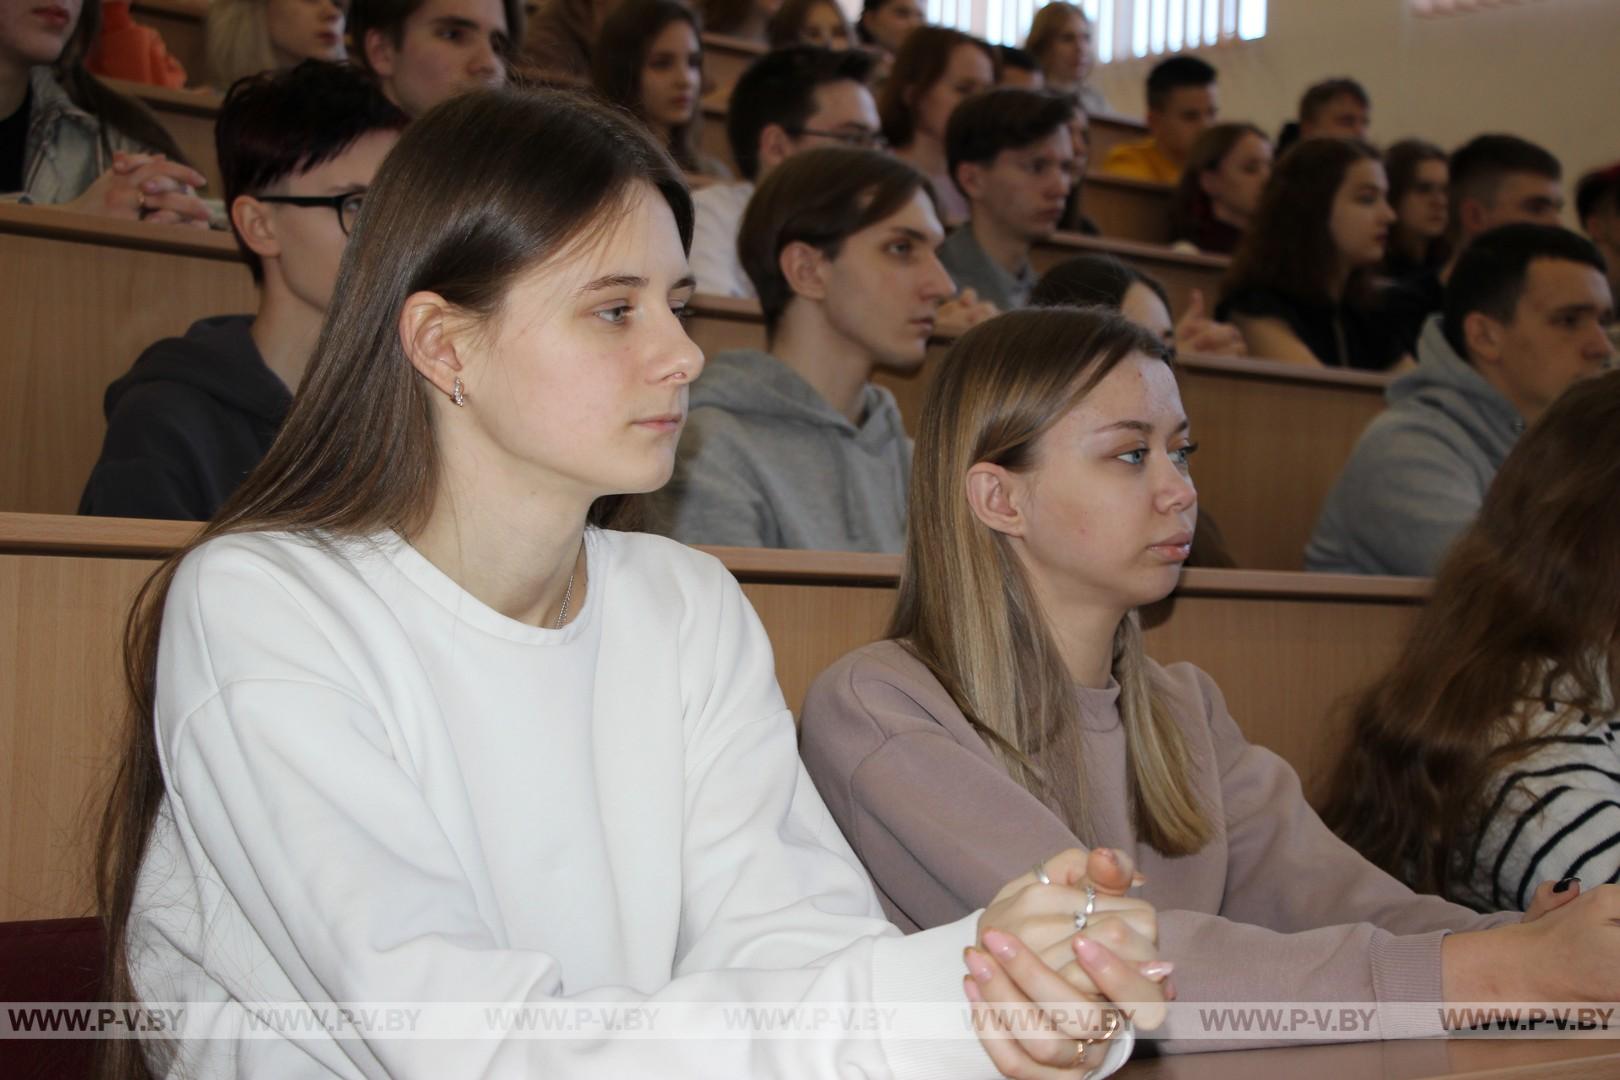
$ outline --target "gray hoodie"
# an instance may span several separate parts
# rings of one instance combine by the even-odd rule
[[[1385,395],[1390,406],[1367,427],[1326,501],[1305,554],[1307,568],[1314,571],[1432,577],[1453,539],[1473,520],[1494,477],[1525,427],[1514,407],[1453,349],[1442,333],[1439,315],[1426,322],[1418,343],[1418,368],[1393,382]]]
[[[862,423],[856,427],[792,370],[766,352],[738,349],[713,356],[690,392],[689,414],[671,483],[652,497],[652,526],[686,543],[777,548],[896,552],[902,549],[912,447],[891,392],[868,382],[864,390]]]

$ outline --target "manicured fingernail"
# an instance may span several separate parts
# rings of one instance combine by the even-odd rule
[[[993,972],[983,955],[973,948],[964,949],[964,961],[974,979],[981,983],[987,983],[993,976]]]
[[[1132,886],[1135,887],[1139,887],[1145,884],[1147,880],[1144,875],[1138,872],[1133,875]]]
[[[1154,981],[1160,981],[1172,974],[1174,967],[1173,962],[1160,960],[1145,963],[1139,966],[1140,973],[1145,977]]]
[[[988,930],[983,936],[983,944],[999,957],[1004,960],[1010,960],[1017,956],[1018,950],[1017,942],[1012,936],[996,930]]]
[[[971,978],[963,977],[963,988],[964,994],[971,1003],[976,1004],[983,1004],[984,999],[977,985]]]
[[[1562,893],[1567,891],[1572,884],[1577,884],[1581,882],[1581,878],[1572,876],[1561,880],[1555,884],[1552,891],[1555,893]]]
[[[1111,848],[1099,848],[1096,853],[1117,867],[1119,864],[1119,860],[1117,852]]]
[[[1101,945],[1082,935],[1077,935],[1073,940],[1073,947],[1082,964],[1088,968],[1100,967],[1107,962],[1107,954]]]

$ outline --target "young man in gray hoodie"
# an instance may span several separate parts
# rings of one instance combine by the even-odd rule
[[[935,254],[944,237],[930,188],[922,175],[903,162],[874,151],[822,147],[795,154],[770,172],[750,202],[739,230],[739,254],[761,302],[769,351],[735,350],[714,355],[690,393],[689,413],[671,482],[651,499],[652,525],[686,543],[759,547],[898,552],[903,545],[911,450],[893,395],[869,381],[874,367],[914,371],[923,361],[938,309],[955,288]]]
[[[1306,567],[1313,571],[1420,576],[1433,575],[1452,541],[1476,516],[1490,483],[1520,434],[1574,381],[1601,372],[1614,352],[1605,331],[1615,314],[1602,258],[1588,240],[1556,226],[1517,224],[1491,230],[1473,241],[1459,259],[1446,287],[1443,313],[1428,320],[1418,344],[1418,368],[1396,380],[1387,391],[1388,409],[1367,427],[1325,504],[1306,552]]]

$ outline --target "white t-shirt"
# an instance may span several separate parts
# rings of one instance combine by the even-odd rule
[[[699,293],[754,300],[757,293],[742,267],[737,251],[737,241],[741,220],[755,189],[754,183],[743,181],[738,183],[715,184],[696,191],[693,195],[695,217],[693,242],[690,262]]]
[[[891,1002],[960,1000],[961,950],[974,939],[975,917],[905,938],[884,920],[870,884],[802,769],[763,628],[733,579],[715,559],[657,536],[587,531],[588,590],[575,620],[558,631],[518,623],[484,606],[394,534],[322,545],[306,537],[260,533],[215,538],[184,559],[168,595],[159,656],[156,733],[167,790],[144,863],[130,930],[132,966],[143,1001],[188,1003],[345,1002]],[[284,1025],[255,1035],[239,1009],[220,1014],[206,1037],[182,1042],[181,1065],[196,1077],[898,1076],[988,1076],[994,1072],[976,1040],[748,1039],[686,1028],[680,1038],[345,1038]],[[1114,1068],[1130,1052],[1127,1039],[1109,1057]]]

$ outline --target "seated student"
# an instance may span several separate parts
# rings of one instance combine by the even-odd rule
[[[1602,370],[1614,354],[1604,330],[1615,314],[1601,256],[1586,239],[1556,226],[1514,225],[1487,232],[1465,248],[1447,287],[1444,316],[1429,320],[1419,345],[1417,368],[1394,382],[1387,391],[1389,407],[1366,428],[1322,509],[1305,555],[1308,569],[1329,572],[1430,576],[1454,539],[1474,518],[1498,469],[1524,429],[1574,382]]]
[[[130,0],[105,0],[102,4],[102,26],[100,34],[85,60],[85,68],[97,76],[171,88],[183,88],[189,77],[182,64],[169,50],[158,30],[136,23],[130,11]]]
[[[702,75],[701,25],[694,10],[679,0],[623,0],[602,26],[592,66],[592,83],[608,102],[626,109],[646,124],[684,172],[731,179],[730,171],[724,164],[700,152],[699,137],[702,119],[699,104]]]
[[[691,211],[684,184],[659,147],[620,113],[571,94],[471,92],[413,125],[379,172],[342,274],[347,303],[335,306],[283,435],[226,512],[159,569],[132,617],[127,740],[98,855],[114,998],[199,1004],[171,1041],[111,1040],[107,1075],[135,1075],[141,1059],[159,1075],[233,1076],[246,1061],[262,1076],[834,1075],[976,1077],[1073,1062],[1060,1077],[1114,1069],[1130,1050],[1130,1028],[1099,1002],[1147,1001],[1136,1022],[1153,1026],[1163,1015],[1151,906],[1116,894],[1130,878],[1076,852],[1058,855],[1043,887],[1022,867],[993,904],[933,933],[904,937],[883,920],[876,896],[804,775],[762,627],[736,583],[717,560],[657,537],[614,530],[670,473],[689,387],[705,363],[682,329]],[[377,1000],[542,1007],[610,1002],[680,1005],[670,1039],[396,1038],[373,1029],[352,1039],[243,1011],[262,1001],[317,1005]],[[1014,1042],[939,1039],[922,1049],[891,1036],[738,1039],[716,1002],[957,1002],[971,970],[969,1001],[988,1003],[991,1024],[1038,1021]],[[1092,895],[1118,950],[1076,934],[1072,913]],[[1029,1013],[1031,1004],[1070,1011],[1062,1029]],[[1076,1045],[1119,1029],[1112,1046]]]
[[[768,45],[767,26],[781,6],[782,0],[703,0],[699,7],[705,28],[713,33],[737,38],[761,45]]]
[[[1090,118],[1084,110],[1076,106],[1069,125],[1069,129],[1074,153],[1073,171],[1077,181],[1071,189],[1059,227],[1063,231],[1075,232],[1090,236],[1101,236],[1100,228],[1084,211],[1084,182],[1090,162]]]
[[[771,18],[767,28],[767,38],[770,49],[778,50],[797,45],[816,46],[836,51],[849,50],[854,42],[853,31],[843,10],[836,0],[785,0]],[[734,93],[729,106],[735,109],[736,102]]]
[[[1620,522],[1612,508],[1620,483],[1620,372],[1610,372],[1571,387],[1532,425],[1503,463],[1474,520],[1458,537],[1441,564],[1432,590],[1392,668],[1361,696],[1324,818],[1341,836],[1384,869],[1421,887],[1482,909],[1528,906],[1536,881],[1554,878],[1565,884],[1620,882],[1620,722],[1613,688],[1620,685],[1620,572]]]
[[[807,45],[772,51],[751,64],[740,77],[732,94],[727,117],[727,135],[741,181],[710,185],[693,193],[696,219],[691,263],[699,293],[746,298],[756,295],[737,254],[737,229],[757,183],[790,155],[810,147],[843,144],[864,148],[880,145],[882,138],[875,103],[865,84],[871,69],[871,55],[863,51],[833,52]]]
[[[950,177],[945,141],[948,120],[960,102],[995,85],[997,78],[994,53],[985,42],[950,28],[927,26],[909,36],[877,98],[884,134],[898,157],[924,174],[933,186],[945,227],[952,228],[966,221],[970,213],[967,202]]]
[[[1447,230],[1449,173],[1446,154],[1439,147],[1419,139],[1407,139],[1392,145],[1384,156],[1389,185],[1389,201],[1397,217],[1391,231],[1382,273],[1394,281],[1403,281],[1427,271],[1435,271],[1449,259],[1445,235]]]
[[[582,85],[589,85],[595,43],[604,22],[617,5],[618,0],[545,0],[526,18],[521,50],[524,63],[554,82],[572,82]]]
[[[1261,195],[1270,176],[1273,157],[1271,142],[1259,128],[1249,123],[1220,123],[1202,132],[1193,144],[1187,167],[1170,201],[1171,240],[1190,244],[1202,252],[1229,255],[1236,250],[1258,209]]]
[[[1337,839],[1310,809],[1294,771],[1272,752],[1247,743],[1211,678],[1188,663],[1160,666],[1145,654],[1135,610],[1164,598],[1176,586],[1196,524],[1197,498],[1188,470],[1194,439],[1158,339],[1114,314],[1055,307],[1011,312],[960,339],[939,367],[918,430],[907,552],[889,638],[845,655],[813,683],[802,712],[801,755],[831,813],[868,869],[891,918],[906,930],[948,925],[1055,844],[1104,844],[1136,854],[1181,1001],[1404,1002],[1607,999],[1620,991],[1620,942],[1608,922],[1620,912],[1620,888],[1601,889],[1577,905],[1545,883],[1528,914],[1482,915],[1402,886]],[[1179,1016],[1165,1029],[1173,1052],[1186,1030]]]
[[[521,38],[523,10],[519,0],[350,0],[349,23],[359,62],[377,78],[386,96],[412,118],[421,116],[440,103],[467,90],[504,85],[508,77],[513,41]]]
[[[1042,68],[1047,88],[1073,96],[1085,113],[1108,113],[1110,109],[1102,92],[1086,81],[1095,69],[1094,31],[1091,22],[1080,7],[1065,0],[1053,0],[1036,11],[1023,47]]]
[[[1029,257],[1034,244],[1053,235],[1060,223],[1070,191],[1079,179],[1074,170],[1073,143],[1069,128],[1074,109],[1068,98],[1053,93],[1008,88],[991,90],[964,101],[950,116],[946,139],[948,163],[953,181],[967,199],[971,209],[969,222],[956,230],[939,249],[939,258],[959,289],[972,288],[978,297],[1004,311],[1027,305],[1036,277]]]
[[[82,62],[100,27],[100,0],[86,0],[75,9],[31,7],[28,0],[0,0],[0,191],[0,201],[61,205],[76,212],[160,224],[180,223],[207,228],[210,212],[194,192],[206,179],[186,164],[172,138],[141,104],[110,89],[87,71]]]
[[[1045,81],[1042,69],[1032,56],[1023,49],[1004,45],[995,45],[994,49],[999,70],[998,87],[1038,90],[1045,88]]]
[[[106,392],[107,435],[80,502],[81,515],[210,520],[267,452],[281,427],[315,345],[338,275],[339,263],[368,185],[407,121],[364,74],[350,67],[308,61],[294,68],[237,83],[224,99],[216,124],[216,139],[233,233],[260,290],[257,315],[220,315],[195,322],[183,337],[157,341]]]
[[[339,62],[347,58],[344,41],[345,7],[339,0],[209,0],[205,22],[206,53],[210,80],[224,90],[240,79],[263,72],[288,68],[307,58]]]
[[[1449,261],[1443,266],[1411,274],[1388,296],[1388,310],[1409,350],[1416,344],[1428,319],[1442,310],[1445,284],[1462,252],[1474,238],[1491,229],[1511,223],[1560,224],[1564,200],[1561,189],[1561,167],[1557,159],[1541,147],[1512,135],[1489,134],[1476,137],[1452,154],[1449,163]]]
[[[1365,89],[1354,78],[1336,77],[1314,84],[1305,91],[1299,104],[1297,140],[1328,137],[1367,141],[1370,124],[1371,100]]]
[[[1226,279],[1216,318],[1234,323],[1244,335],[1250,355],[1293,363],[1384,370],[1401,361],[1407,350],[1381,309],[1374,270],[1382,260],[1393,213],[1386,200],[1387,186],[1378,153],[1364,144],[1342,139],[1313,139],[1299,143],[1278,160]]]
[[[917,0],[863,0],[861,12],[854,28],[861,43],[880,56],[879,70],[885,65],[880,61],[892,61],[913,32],[927,24],[924,6]]]
[[[1217,121],[1218,105],[1215,69],[1203,60],[1183,55],[1162,60],[1149,72],[1146,87],[1148,139],[1115,145],[1104,158],[1100,169],[1108,175],[1166,184],[1178,183],[1199,134]]]
[[[911,445],[892,394],[869,380],[875,367],[913,371],[922,364],[940,305],[956,291],[935,254],[944,236],[927,180],[905,163],[874,151],[820,147],[791,156],[768,175],[747,208],[738,242],[744,267],[755,285],[766,324],[767,351],[733,350],[712,357],[705,378],[694,387],[689,424],[679,448],[673,481],[654,497],[659,529],[686,543],[755,547],[897,552],[903,543]]]
[[[1581,179],[1576,190],[1577,216],[1582,228],[1604,256],[1607,265],[1611,290],[1616,297],[1620,297],[1620,162],[1608,167],[1590,172]]]

